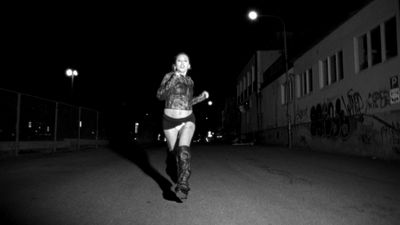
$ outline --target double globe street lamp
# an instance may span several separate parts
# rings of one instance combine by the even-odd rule
[[[71,78],[71,98],[73,95],[73,91],[74,81],[74,77],[78,76],[78,72],[77,70],[68,68],[65,72],[66,76]]]

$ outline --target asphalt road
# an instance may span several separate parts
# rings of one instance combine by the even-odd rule
[[[262,146],[234,146],[226,145],[204,146],[192,146],[192,162],[191,191],[186,202],[179,202],[170,190],[172,183],[165,171],[165,148],[121,147],[116,151],[109,149],[99,149],[35,156],[24,156],[14,159],[4,159],[0,161],[0,224],[81,225],[131,224],[146,225],[270,225],[353,225],[400,224],[400,167],[399,163],[371,159]]]

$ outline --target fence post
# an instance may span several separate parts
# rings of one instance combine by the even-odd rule
[[[56,152],[57,148],[57,133],[58,125],[57,127],[58,123],[58,102],[56,102],[55,105],[55,115],[54,130],[54,138],[53,153]]]
[[[80,150],[80,139],[81,133],[80,135],[81,127],[81,123],[82,125],[81,120],[81,107],[78,107],[78,135],[77,146],[77,150]]]
[[[16,121],[16,125],[15,130],[16,128],[15,145],[15,156],[18,156],[19,152],[20,130],[20,120],[21,102],[21,93],[18,93],[17,96],[17,110]]]
[[[96,140],[96,149],[98,149],[98,144],[99,134],[98,136],[99,128],[99,113],[100,112],[96,111],[96,138],[95,136]]]

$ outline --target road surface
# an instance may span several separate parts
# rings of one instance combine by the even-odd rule
[[[99,149],[34,156],[23,156],[12,159],[4,159],[0,161],[0,224],[81,225],[111,225],[115,224],[160,225],[330,225],[378,225],[400,224],[400,167],[399,163],[340,155],[336,155],[276,147],[258,146],[204,145],[192,146],[192,175],[190,179],[192,189],[187,200],[181,204],[170,191],[172,183],[165,171],[165,147],[144,148],[132,146],[121,147],[116,151],[112,149]]]

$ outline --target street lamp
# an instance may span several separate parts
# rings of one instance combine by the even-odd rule
[[[72,69],[68,68],[65,72],[66,76],[71,78],[71,97],[73,96],[73,92],[74,78],[76,76],[78,76],[78,74],[77,70]]]
[[[286,101],[286,105],[287,109],[286,113],[288,126],[288,147],[290,148],[292,147],[291,128],[291,121],[289,113],[289,97],[288,95],[289,81],[288,63],[287,48],[286,26],[284,20],[280,17],[272,15],[259,15],[255,10],[251,10],[248,14],[249,19],[254,21],[255,20],[259,17],[265,17],[274,18],[279,20],[282,26],[283,30],[283,43],[284,59],[286,74],[286,86],[285,84],[286,90],[286,96],[287,94]]]

